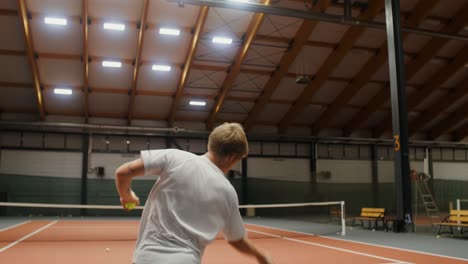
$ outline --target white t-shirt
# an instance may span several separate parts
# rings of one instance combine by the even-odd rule
[[[168,264],[199,264],[205,248],[221,230],[228,241],[236,241],[242,239],[245,234],[243,222],[238,209],[238,200],[236,192],[221,170],[206,157],[174,149],[158,150],[141,151],[141,157],[144,163],[145,175],[158,175],[159,178],[153,187],[149,195],[142,214],[137,243],[134,255],[134,263],[139,264],[161,263]]]

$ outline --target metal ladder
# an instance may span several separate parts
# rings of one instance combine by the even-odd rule
[[[424,179],[422,180],[417,180],[416,182],[417,186],[417,190],[421,198],[422,203],[428,217],[431,225],[435,228],[433,223],[435,222],[439,222],[440,221],[440,217],[439,210],[436,204],[432,193],[427,182],[428,181]]]

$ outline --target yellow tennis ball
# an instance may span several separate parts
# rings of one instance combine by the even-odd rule
[[[135,208],[136,207],[136,203],[126,203],[125,206],[126,209],[131,210]]]

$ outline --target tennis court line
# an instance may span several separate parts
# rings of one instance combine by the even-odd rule
[[[2,248],[0,248],[0,253],[12,247],[17,244],[34,235],[46,229],[54,224],[58,222],[58,220],[56,220],[48,224],[47,225],[40,228],[17,240]]]
[[[326,248],[334,250],[341,251],[354,254],[383,260],[392,262],[393,263],[410,264],[414,264],[414,263],[383,257],[371,254],[364,253],[356,251],[345,249],[338,247],[336,247],[325,245],[318,243],[311,242],[298,239],[290,238],[259,231],[248,229],[247,228],[248,231],[273,237],[287,240],[300,243]]]
[[[450,256],[443,255],[439,254],[431,253],[415,250],[401,248],[389,246],[375,244],[358,241],[352,240],[348,240],[339,238],[324,236],[315,235],[310,233],[301,232],[292,230],[276,228],[268,226],[264,226],[255,224],[247,223],[247,225],[257,226],[259,227],[268,228],[280,231],[287,231],[305,235],[312,237],[314,236],[318,236],[325,239],[336,240],[365,245],[378,247],[390,249],[399,250],[414,253],[445,258],[464,261],[468,263],[467,259]]]
[[[27,223],[31,222],[31,220],[28,220],[23,222],[10,226],[6,227],[2,229],[0,229],[0,232],[4,232],[5,231],[19,226]]]

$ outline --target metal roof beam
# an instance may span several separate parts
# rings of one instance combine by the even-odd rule
[[[236,9],[250,12],[263,13],[270,15],[284,16],[317,21],[355,26],[372,28],[382,30],[386,30],[386,26],[385,23],[368,20],[355,19],[347,16],[345,20],[343,15],[335,15],[316,12],[305,11],[296,9],[278,7],[266,6],[254,3],[242,3],[231,1],[205,0],[183,0],[184,4]],[[400,29],[404,32],[427,36],[445,38],[464,41],[468,41],[468,36],[457,34],[453,34],[428,30],[416,27],[403,27]],[[181,2],[178,0],[166,0],[169,2]],[[431,0],[425,0],[429,2]]]

